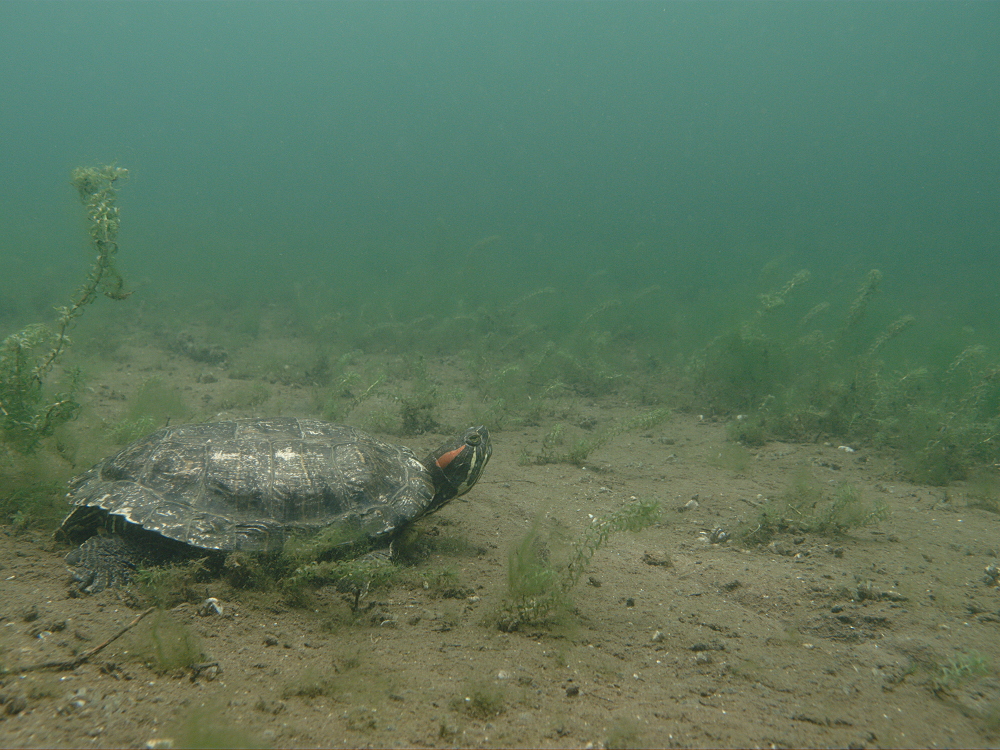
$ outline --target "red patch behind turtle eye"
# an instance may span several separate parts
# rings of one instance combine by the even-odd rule
[[[442,470],[446,468],[458,455],[464,451],[465,447],[464,445],[460,447],[445,453],[438,458],[435,463]]]

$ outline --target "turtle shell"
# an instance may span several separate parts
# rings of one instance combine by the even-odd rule
[[[201,548],[220,550],[277,550],[288,536],[340,523],[349,534],[374,538],[392,533],[427,511],[436,491],[428,470],[409,448],[384,443],[355,428],[309,419],[277,418],[239,420],[165,427],[132,444],[71,481],[67,500],[78,507],[63,523],[64,530],[85,523],[96,509],[174,540]]]

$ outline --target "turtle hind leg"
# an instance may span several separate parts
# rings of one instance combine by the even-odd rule
[[[125,586],[135,581],[137,572],[142,569],[197,560],[201,563],[210,563],[203,569],[217,572],[221,569],[223,557],[218,551],[191,547],[183,543],[129,524],[119,533],[99,533],[90,537],[77,548],[66,555],[65,560],[71,571],[71,595],[91,594],[110,588]]]
[[[136,570],[144,560],[144,556],[136,544],[117,535],[95,535],[88,539],[76,549],[70,552],[65,559],[67,564],[71,569],[71,584],[76,593],[87,594],[96,593],[108,588],[122,586],[131,582]]]

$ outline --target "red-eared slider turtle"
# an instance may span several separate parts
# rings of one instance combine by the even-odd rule
[[[384,443],[355,428],[309,419],[277,418],[240,420],[166,427],[138,440],[71,481],[67,500],[76,507],[59,528],[62,537],[84,543],[66,557],[79,590],[90,593],[127,582],[138,564],[155,564],[189,549],[279,551],[287,538],[334,526],[350,539],[368,539],[383,547],[405,526],[468,491],[478,480],[491,454],[490,434],[484,425],[467,429],[420,461],[409,448]]]

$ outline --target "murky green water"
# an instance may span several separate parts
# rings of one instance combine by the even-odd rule
[[[6,167],[0,213],[0,334],[43,319],[79,285],[88,263],[84,217],[67,180],[73,166],[116,162],[132,173],[122,190],[121,269],[136,292],[128,302],[170,329],[200,322],[228,337],[255,338],[262,310],[282,310],[290,334],[310,337],[325,357],[360,350],[480,357],[487,381],[518,365],[522,396],[556,384],[600,395],[631,384],[629,395],[656,403],[681,395],[701,408],[753,415],[753,429],[741,436],[847,434],[939,462],[932,479],[944,481],[995,458],[990,436],[998,421],[997,307],[998,91],[1000,6],[992,3],[33,3],[7,2],[0,9],[0,108]],[[89,314],[91,332],[105,316],[130,316],[124,306]],[[930,449],[944,423],[955,437]]]

